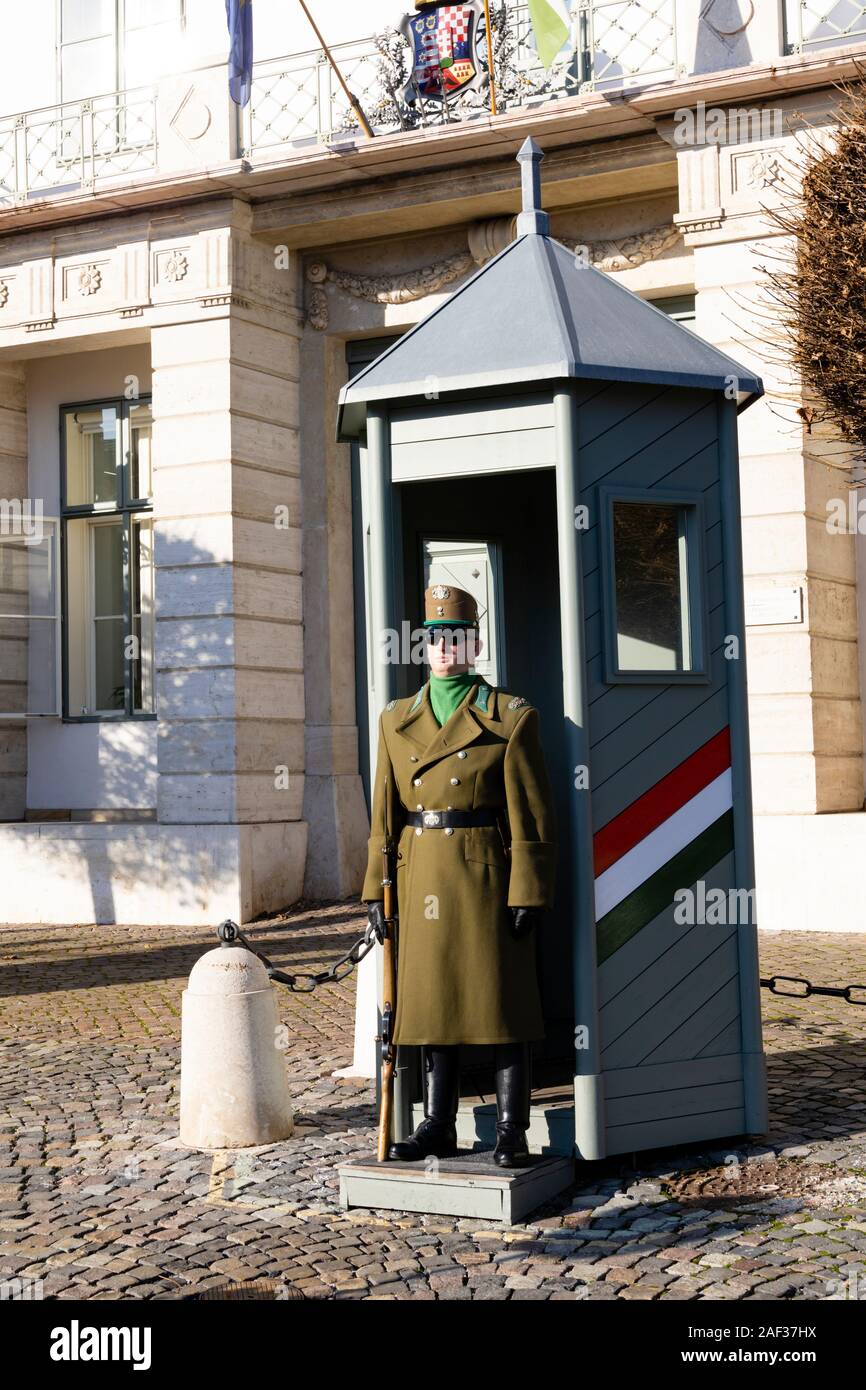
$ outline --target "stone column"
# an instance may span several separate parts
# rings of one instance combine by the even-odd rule
[[[5,362],[0,365],[0,499],[6,503],[21,504],[28,495],[28,458],[26,392],[23,370]],[[26,807],[27,745],[26,724],[0,720],[0,821],[23,821]],[[27,710],[27,634],[25,622],[0,619],[0,710],[3,714]],[[14,575],[9,566],[0,563],[0,613],[27,613],[26,577],[16,564]]]
[[[211,296],[203,321],[155,328],[152,337],[155,478],[158,738],[158,817],[161,825],[230,827],[226,843],[238,854],[242,911],[246,917],[285,906],[301,896],[307,835],[304,819],[304,704],[299,454],[298,325],[294,307],[294,267],[274,272],[272,251],[233,235],[221,245],[233,286],[225,296]]]

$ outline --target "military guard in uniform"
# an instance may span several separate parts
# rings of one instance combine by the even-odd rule
[[[502,1167],[526,1163],[530,1100],[530,1042],[545,1035],[536,969],[534,930],[541,912],[553,905],[556,850],[552,793],[540,743],[538,712],[525,699],[492,687],[470,669],[480,648],[477,605],[470,594],[450,584],[435,584],[425,592],[426,651],[431,675],[416,696],[391,701],[380,717],[368,865],[363,894],[373,929],[382,930],[382,848],[387,833],[397,842],[398,979],[394,1042],[424,1048],[425,1118],[408,1140],[390,1146],[389,1157],[408,1160],[455,1155],[461,1043],[495,1047],[497,1142],[493,1158]]]

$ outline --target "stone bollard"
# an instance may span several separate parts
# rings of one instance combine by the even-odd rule
[[[241,945],[223,945],[203,955],[194,966],[182,998],[182,1031],[180,1108],[180,1137],[183,1144],[200,1149],[241,1148],[272,1143],[291,1136],[294,1125],[283,1056],[277,1047],[278,1017],[273,987],[264,966],[257,957]]]

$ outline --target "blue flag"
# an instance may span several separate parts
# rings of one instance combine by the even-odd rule
[[[253,57],[253,35],[252,0],[225,0],[227,20],[230,38],[229,67],[229,89],[232,100],[239,106],[243,107],[249,103],[251,92]]]

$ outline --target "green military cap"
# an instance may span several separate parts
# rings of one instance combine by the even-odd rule
[[[475,627],[478,623],[478,612],[476,600],[467,592],[454,586],[436,582],[425,591],[425,627],[439,626],[452,627]]]

